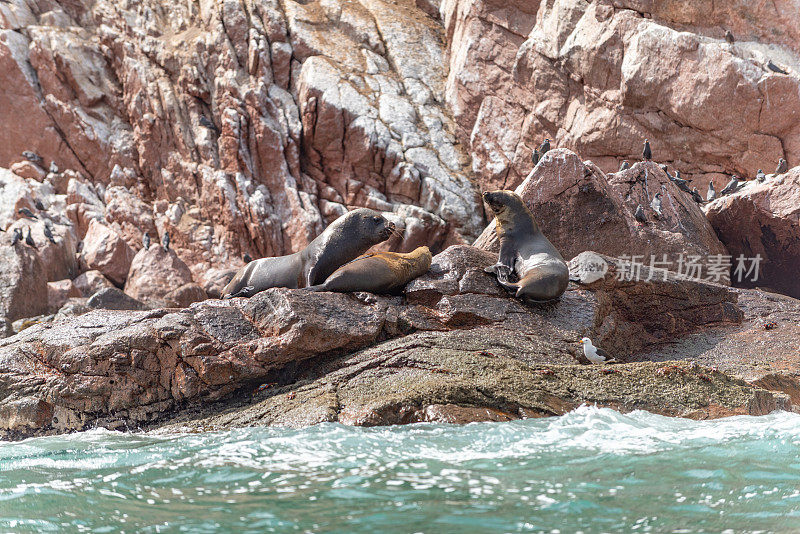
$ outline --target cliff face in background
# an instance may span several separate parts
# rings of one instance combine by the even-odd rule
[[[371,0],[350,1],[236,0],[191,3],[15,0],[0,5],[0,166],[43,180],[19,155],[28,149],[74,174],[52,180],[54,192],[66,194],[70,176],[89,185],[67,202],[76,243],[84,237],[90,219],[99,216],[136,251],[144,231],[171,234],[173,246],[202,285],[210,267],[238,267],[243,251],[256,256],[284,254],[302,247],[348,207],[365,206],[396,214],[407,222],[403,242],[387,245],[407,251],[424,242],[435,250],[474,239],[481,232],[485,218],[478,194],[480,187],[516,187],[529,172],[531,149],[547,136],[611,172],[622,158],[637,159],[643,138],[650,137],[656,158],[697,179],[703,194],[705,181],[716,177],[718,190],[729,174],[753,176],[758,167],[770,172],[782,155],[792,164],[800,162],[800,80],[767,70],[768,59],[799,72],[800,2],[623,1]],[[722,39],[728,27],[738,40],[731,46]]]

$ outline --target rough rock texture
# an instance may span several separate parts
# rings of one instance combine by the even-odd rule
[[[101,289],[113,287],[113,283],[108,280],[100,271],[91,270],[83,273],[74,279],[73,282],[80,292],[82,297],[90,297]]]
[[[81,297],[82,293],[75,285],[72,280],[67,279],[55,282],[48,282],[47,287],[48,312],[55,313],[61,309],[62,307],[70,298]]]
[[[120,236],[106,225],[96,220],[91,220],[83,243],[83,249],[80,255],[80,262],[84,269],[99,271],[110,280],[121,287],[125,282],[135,253]]]
[[[747,260],[741,282],[738,275],[734,270],[734,282],[744,287],[762,287],[800,298],[800,208],[800,167],[795,167],[786,174],[768,177],[764,184],[753,183],[734,194],[723,197],[709,204],[705,211],[717,234],[735,259],[742,255],[746,258],[754,258],[759,254],[762,259],[758,280],[753,281],[751,276],[746,276],[753,263]]]
[[[177,255],[173,250],[165,250],[160,246],[152,246],[148,249],[142,248],[133,259],[125,286],[125,293],[136,299],[143,301],[158,299],[163,300],[166,294],[182,286],[192,283],[192,274],[189,268]]]
[[[753,177],[759,167],[769,172],[783,156],[793,165],[800,161],[800,48],[796,43],[800,28],[796,1],[746,2],[619,0],[473,1],[445,0],[440,5],[451,54],[446,96],[455,117],[459,139],[470,146],[474,168],[485,187],[516,187],[531,169],[531,151],[547,136],[555,147],[569,148],[596,162],[605,172],[615,171],[622,159],[639,160],[644,138],[650,139],[656,161],[673,164],[703,192],[709,180],[726,183],[728,174]],[[765,67],[770,59],[791,71],[789,76],[772,72]],[[733,46],[724,42],[725,29],[731,29],[737,40]]]
[[[86,305],[90,308],[96,308],[108,310],[143,310],[146,306],[141,302],[127,295],[115,287],[111,287],[102,289],[87,299]]]
[[[584,251],[591,250],[617,257],[639,255],[638,261],[649,265],[653,254],[659,262],[665,253],[674,271],[680,256],[698,255],[704,259],[709,256],[727,253],[699,206],[688,194],[678,188],[657,165],[651,162],[636,163],[628,170],[608,177],[589,161],[585,163],[573,152],[563,149],[550,151],[516,189],[533,213],[543,233],[568,260]],[[496,252],[500,249],[493,220],[476,241],[475,246]],[[662,192],[662,217],[658,216],[650,207],[653,196]],[[648,222],[643,225],[633,217],[638,205],[643,205]],[[728,280],[727,272],[720,281]]]
[[[452,397],[450,385],[437,397],[427,397],[431,404],[457,403],[467,406],[497,408],[497,403],[477,403],[478,396],[493,394],[472,381],[481,365],[493,371],[495,384],[503,384],[505,374],[528,367],[525,377],[543,365],[576,365],[578,339],[587,334],[625,359],[635,350],[713,325],[740,321],[734,294],[726,287],[672,281],[629,283],[615,281],[613,259],[607,278],[585,288],[571,287],[557,304],[530,308],[509,297],[483,269],[492,262],[492,254],[472,247],[456,246],[435,257],[430,273],[408,285],[407,300],[363,294],[310,293],[301,290],[271,289],[248,300],[210,301],[186,309],[133,312],[93,311],[74,319],[31,326],[13,339],[0,342],[0,423],[7,437],[83,428],[94,423],[109,426],[148,424],[175,413],[186,403],[215,401],[265,382],[291,381],[334,371],[325,366],[329,359],[375,345],[369,354],[399,355],[419,345],[411,332],[424,332],[432,347],[426,361],[435,361],[439,350],[470,357],[463,367],[448,368],[464,397]],[[723,407],[731,413],[751,413],[746,407],[756,392],[742,383],[738,393],[703,391],[690,401],[668,398],[657,411],[686,414],[703,404]],[[564,401],[562,390],[539,392],[520,405],[540,413],[556,413],[580,402],[579,391]],[[628,385],[631,406],[643,400]],[[385,339],[402,337],[396,344],[379,344]],[[768,395],[773,407],[785,401]],[[353,416],[342,421],[360,422],[360,416]],[[643,336],[643,324],[653,332]],[[405,365],[398,365],[398,372],[406,372]]]
[[[47,280],[41,263],[35,250],[19,243],[12,248],[4,243],[0,248],[0,317],[4,317],[12,321],[22,318],[34,316],[46,313],[48,306],[48,293]]]
[[[54,162],[97,197],[90,199],[70,183],[69,214],[79,237],[98,214],[136,250],[145,231],[156,241],[169,231],[177,254],[199,275],[214,266],[238,267],[243,251],[255,256],[286,254],[303,247],[347,208],[368,206],[406,219],[403,241],[391,245],[408,251],[425,242],[435,249],[472,240],[484,226],[478,191],[470,180],[469,156],[455,138],[455,127],[444,102],[446,51],[443,26],[410,1],[300,2],[233,0],[220,3],[166,4],[152,0],[130,5],[107,1],[59,3],[54,1],[15,0],[0,7],[0,71],[5,74],[0,93],[0,167],[19,163],[22,150],[32,150],[44,158],[44,169]],[[63,178],[58,174],[43,179],[54,184]]]

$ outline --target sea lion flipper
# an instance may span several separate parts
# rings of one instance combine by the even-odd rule
[[[251,296],[250,292],[254,290],[254,286],[245,286],[238,291],[232,294],[226,294],[222,299],[229,299],[239,297],[247,297]]]

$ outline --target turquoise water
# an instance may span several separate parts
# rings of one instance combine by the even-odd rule
[[[800,415],[779,412],[762,418],[738,417],[706,422],[666,418],[642,412],[623,415],[610,410],[583,407],[562,417],[506,423],[482,423],[463,426],[429,425],[365,429],[328,424],[302,430],[258,428],[199,434],[126,434],[98,431],[0,444],[0,531],[187,532],[375,532],[379,533],[556,532],[701,532],[800,531]]]

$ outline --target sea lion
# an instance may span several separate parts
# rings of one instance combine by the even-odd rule
[[[432,261],[432,255],[427,246],[422,246],[409,253],[380,252],[359,257],[340,267],[322,284],[308,287],[309,290],[316,291],[351,292],[362,291],[378,294],[393,294],[402,290],[406,284],[428,271]]]
[[[507,289],[515,292],[515,296],[533,302],[545,302],[556,299],[564,293],[568,284],[569,270],[562,256],[541,232],[532,214],[519,195],[511,191],[484,192],[483,197],[496,216],[496,230],[500,243],[498,262],[485,270],[495,274],[500,284]],[[509,277],[513,273],[519,278],[519,282],[510,282]]]
[[[323,232],[301,251],[286,256],[263,258],[251,262],[241,269],[223,290],[223,298],[242,296],[249,297],[261,291],[274,287],[301,288],[323,283],[336,269],[364,253],[372,246],[388,239],[394,232],[394,225],[372,209],[360,208],[341,216],[328,226]]]

